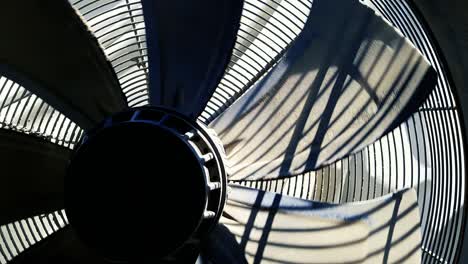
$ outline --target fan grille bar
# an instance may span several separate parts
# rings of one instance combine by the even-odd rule
[[[463,143],[458,108],[455,103],[453,93],[436,51],[430,42],[430,38],[406,1],[384,1],[364,0],[365,4],[371,6],[375,11],[401,31],[427,58],[439,74],[438,86],[417,113],[399,127],[368,147],[318,171],[308,173],[287,179],[251,182],[236,182],[246,186],[271,191],[306,199],[338,203],[372,199],[404,187],[413,187],[417,190],[422,219],[423,243],[421,249],[423,253],[423,263],[453,263],[461,246],[460,230],[464,221],[465,171]]]
[[[53,233],[64,227],[68,224],[68,220],[65,215],[64,210],[53,212],[40,215],[14,222],[7,225],[0,226],[0,263],[6,263],[16,256],[36,243],[44,239]]]
[[[59,145],[66,147],[73,148],[76,143],[80,138],[83,132],[82,129],[64,115],[46,103],[40,98],[27,90],[27,88],[0,75],[0,128],[14,130],[20,132],[34,135],[48,140]]]
[[[376,0],[363,0],[410,39],[432,64],[439,74],[438,85],[425,104],[406,122],[367,148],[322,169],[287,179],[239,183],[246,186],[272,191],[306,199],[339,203],[371,199],[401,188],[411,186],[417,188],[422,219],[423,243],[423,263],[451,263],[455,261],[461,244],[461,229],[464,223],[465,169],[461,127],[458,110],[447,75],[436,51],[430,42],[431,38],[406,1]],[[222,80],[199,120],[208,123],[228,107],[250,87],[263,77],[278,61],[303,27],[312,4],[310,0],[246,0],[236,44],[230,63]],[[83,16],[103,47],[115,70],[130,106],[134,107],[148,104],[148,69],[145,31],[141,4],[139,0],[69,0]],[[37,135],[60,145],[72,148],[83,133],[79,127],[36,96],[4,77],[0,77],[0,127]],[[35,217],[0,227],[0,262],[4,263],[18,253],[68,223],[63,211],[39,217]]]

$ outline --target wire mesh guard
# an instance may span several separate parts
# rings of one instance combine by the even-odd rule
[[[312,200],[339,203],[372,199],[405,187],[413,187],[417,189],[421,218],[423,263],[441,262],[453,263],[459,251],[464,220],[465,174],[464,153],[458,109],[444,68],[425,28],[406,1],[376,0],[362,0],[397,28],[424,54],[439,74],[438,85],[424,105],[410,119],[373,144],[354,154],[320,170],[286,179],[263,181],[243,181],[238,184]],[[207,124],[237,99],[249,87],[260,79],[281,57],[285,50],[300,32],[307,18],[313,0],[246,0],[234,52],[223,78],[199,120]],[[130,107],[148,105],[148,61],[142,8],[140,0],[69,0],[82,15],[98,39],[113,66]],[[40,136],[62,146],[73,148],[83,132],[78,126],[24,87],[0,76],[0,126],[5,129],[11,129]],[[23,220],[0,227],[0,262],[5,263],[28,247],[67,224],[67,220],[64,210]]]

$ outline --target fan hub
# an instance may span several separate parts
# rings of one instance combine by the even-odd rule
[[[160,259],[175,252],[186,244],[209,231],[219,218],[224,203],[226,178],[224,174],[220,157],[220,148],[211,140],[211,136],[198,124],[167,110],[145,108],[119,114],[107,120],[93,132],[87,134],[73,157],[66,181],[66,210],[70,223],[84,243],[101,255],[112,260],[123,261],[133,259]]]

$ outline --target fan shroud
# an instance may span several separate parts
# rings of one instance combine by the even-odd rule
[[[398,165],[399,170],[414,174],[414,178],[431,180],[429,185],[418,186],[420,201],[426,205],[422,207],[423,222],[423,259],[428,262],[434,260],[452,262],[457,256],[461,244],[460,231],[465,221],[463,208],[465,188],[465,174],[463,145],[458,109],[450,85],[448,73],[444,72],[440,55],[431,42],[431,37],[407,2],[395,3],[388,1],[369,1],[371,5],[404,34],[429,58],[439,72],[439,85],[427,102],[414,117],[384,138],[348,159],[315,172],[285,180],[253,182],[237,182],[244,185],[304,198],[332,202],[357,201],[380,196],[395,188],[414,185],[416,181],[394,183],[395,187],[389,186],[384,190],[382,185],[373,184],[370,180],[371,176],[381,175],[382,178],[395,172],[396,167],[390,167],[388,171],[377,172],[377,166],[363,165],[373,160],[380,160],[380,164],[384,164],[384,155],[377,153],[399,144],[403,146],[403,152],[412,156],[411,160],[401,160],[395,157],[392,164]],[[129,29],[125,34],[134,32],[135,49],[130,51],[125,48],[120,48],[116,44],[104,46],[108,53],[123,53],[123,57],[119,57],[113,62],[116,72],[133,71],[137,72],[140,79],[131,80],[121,77],[121,83],[132,106],[145,105],[147,100],[146,85],[147,60],[144,33],[144,28],[137,28],[142,22],[141,7],[139,2],[128,1],[124,6],[130,15],[126,19]],[[63,211],[35,218],[34,223],[28,219],[26,223],[15,223],[4,228],[1,233],[4,243],[3,259],[6,260],[28,242],[17,242],[13,237],[27,237],[21,234],[14,235],[10,232],[21,232],[18,224],[24,224],[24,228],[39,226],[33,231],[29,231],[33,236],[41,237],[68,221]],[[233,56],[231,69],[226,72],[224,85],[220,86],[200,119],[203,123],[211,120],[237,97],[242,94],[243,86],[237,79],[241,79],[236,60]],[[81,134],[71,123],[51,110],[44,110],[44,119],[50,118],[45,128],[39,131],[44,137],[73,148]],[[74,6],[81,10],[93,30],[102,33],[101,43],[109,43],[109,35],[114,23],[111,19],[99,18],[106,12],[115,11],[95,2],[75,1]],[[21,112],[16,105],[4,101],[6,112],[2,123],[6,128],[21,127],[22,119],[15,117]],[[257,55],[269,62],[248,83],[254,82],[262,77],[281,55],[286,45],[279,46],[277,55],[270,57]],[[2,90],[7,94],[21,94],[17,87],[8,84],[5,79]],[[30,130],[35,133],[33,125],[29,129],[27,121],[21,130]],[[277,13],[283,16],[287,12],[278,7]],[[366,188],[372,190],[376,185],[383,189],[363,192]],[[456,198],[450,198],[443,194],[455,193]],[[22,106],[27,113],[30,103]],[[444,164],[443,160],[452,160],[451,164]],[[426,168],[415,166],[420,163],[424,163]],[[350,175],[349,181],[343,181],[346,175]],[[25,97],[28,102],[32,102],[34,98]],[[445,182],[447,178],[454,179],[449,183]],[[243,52],[237,47],[238,55]],[[438,127],[438,123],[448,124]],[[259,4],[252,0],[251,5]],[[342,180],[339,185],[337,178]],[[292,40],[294,35],[289,33]]]

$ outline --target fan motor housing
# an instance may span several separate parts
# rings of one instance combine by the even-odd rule
[[[65,206],[69,221],[80,239],[98,254],[109,260],[118,261],[171,259],[198,246],[198,242],[213,228],[220,218],[226,198],[226,174],[224,164],[224,150],[213,131],[194,121],[172,110],[155,107],[142,107],[119,113],[105,120],[97,127],[85,135],[76,150],[70,164],[65,182]]]

